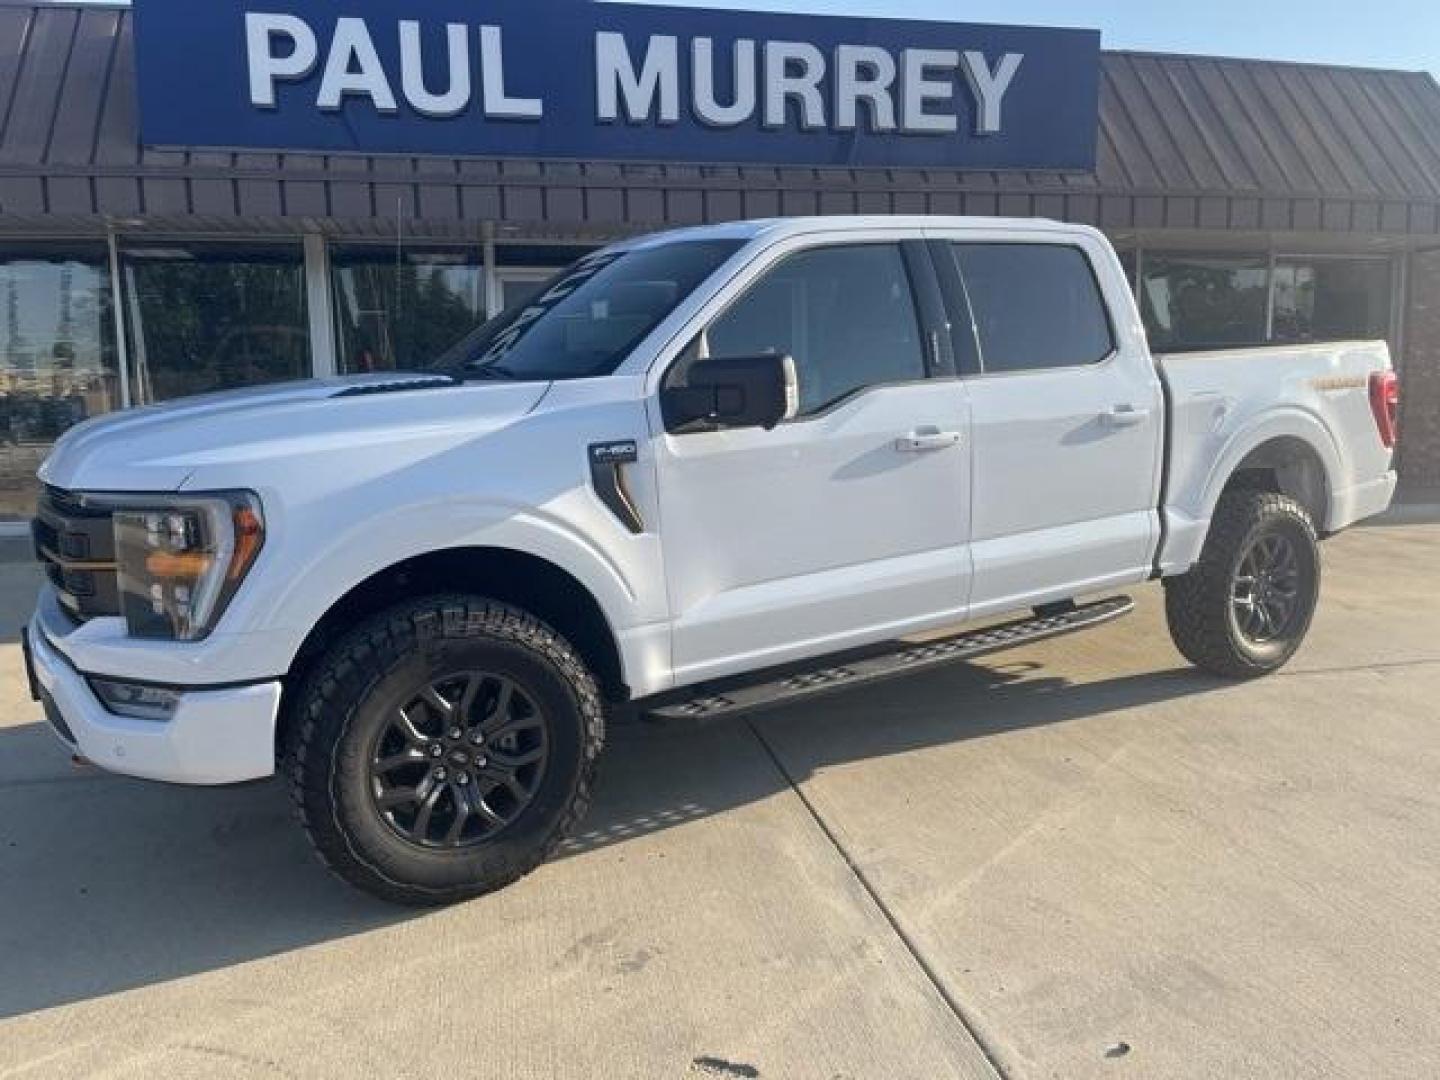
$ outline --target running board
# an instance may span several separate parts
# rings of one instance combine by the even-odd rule
[[[794,670],[766,682],[731,684],[713,683],[691,688],[689,698],[642,709],[648,716],[664,720],[699,719],[757,709],[935,667],[957,661],[974,659],[1007,649],[1099,626],[1129,614],[1136,606],[1129,596],[1118,596],[1089,604],[1048,613],[920,644],[902,644],[898,649],[880,654],[872,653],[829,667]]]

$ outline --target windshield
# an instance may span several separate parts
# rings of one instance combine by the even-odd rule
[[[642,340],[744,243],[736,240],[680,241],[636,250],[600,252],[585,257],[550,281],[533,299],[490,320],[439,358],[433,369],[460,379],[564,380],[609,375]]]

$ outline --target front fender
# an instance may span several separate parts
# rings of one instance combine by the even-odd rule
[[[635,536],[584,504],[579,511],[605,533],[601,538],[577,524],[574,513],[488,501],[447,498],[375,514],[319,545],[307,544],[288,557],[281,552],[248,596],[249,612],[235,611],[237,624],[257,626],[284,645],[267,662],[272,669],[288,670],[311,628],[339,601],[361,583],[404,561],[441,551],[470,548],[507,549],[545,560],[577,580],[595,600],[617,638],[626,677],[641,686],[648,680],[641,672],[668,658],[654,655],[644,628],[663,624],[663,589],[658,540],[653,535]],[[575,492],[571,502],[593,502],[588,492]],[[297,535],[314,537],[314,530],[301,528]],[[304,587],[277,588],[287,580]]]

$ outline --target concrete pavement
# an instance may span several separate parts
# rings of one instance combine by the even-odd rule
[[[0,1070],[0,1075],[318,1076],[651,1077],[1427,1077],[1440,1073],[1440,1023],[1431,1006],[1440,983],[1440,526],[1410,525],[1353,531],[1327,544],[1325,599],[1310,643],[1284,675],[1238,687],[1187,671],[1165,637],[1156,587],[1143,588],[1137,616],[1099,631],[751,718],[699,726],[626,724],[615,732],[588,832],[551,864],[507,892],[447,911],[417,915],[376,904],[333,881],[312,862],[276,784],[197,792],[73,771],[22,693],[15,635],[34,572],[0,564]]]

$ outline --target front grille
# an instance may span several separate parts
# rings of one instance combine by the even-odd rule
[[[120,614],[111,510],[72,492],[46,486],[41,494],[37,515],[31,526],[37,557],[58,594],[61,605],[72,617],[82,622],[95,617]]]

